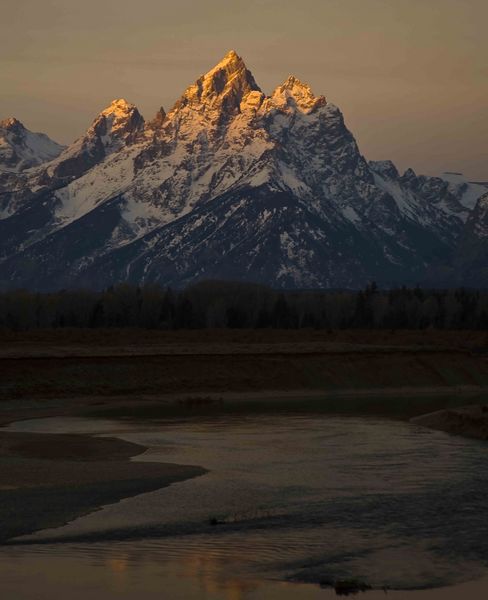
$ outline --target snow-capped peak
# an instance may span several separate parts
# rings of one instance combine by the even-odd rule
[[[247,67],[242,59],[233,49],[226,54],[222,60],[218,63],[203,76],[204,80],[207,81],[214,79],[216,75],[218,76],[222,71],[226,73],[231,77],[247,71]]]
[[[136,108],[134,104],[127,102],[124,98],[112,100],[112,102],[100,113],[106,115],[116,115],[120,117],[129,113]]]
[[[302,82],[297,78],[293,76],[289,76],[282,85],[278,86],[271,95],[271,101],[276,106],[293,106],[307,113],[311,112],[320,106],[325,106],[327,103],[325,96],[315,96],[310,86]]]
[[[36,166],[53,159],[58,156],[64,147],[50,139],[48,136],[42,133],[35,133],[28,130],[19,120],[14,117],[10,117],[0,121],[0,171],[9,171],[13,172],[22,171],[28,168]]]
[[[124,99],[115,99],[97,117],[88,131],[86,136],[98,136],[107,150],[111,151],[134,141],[142,130],[144,126],[144,119],[140,114],[136,106],[128,102]]]
[[[25,129],[24,125],[17,119],[14,117],[9,117],[5,119],[0,121],[0,129],[6,129],[10,130],[15,129]]]
[[[224,57],[219,65],[222,64],[229,62],[233,62],[240,61],[242,60],[236,52],[235,50],[230,50]]]
[[[79,138],[62,152],[58,157],[47,165],[41,172],[37,174],[36,185],[54,185],[58,186],[63,182],[68,182],[79,177],[108,156],[124,148],[133,144],[143,137],[144,127],[144,120],[136,106],[123,99],[116,99],[100,112],[84,135]]]

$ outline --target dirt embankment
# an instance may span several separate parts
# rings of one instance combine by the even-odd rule
[[[60,330],[14,334],[10,333],[0,335],[0,403],[19,400],[55,400],[80,397],[161,396],[169,394],[190,394],[311,390],[333,393],[343,390],[353,391],[439,388],[447,391],[478,390],[488,386],[488,361],[483,353],[485,334],[474,332],[341,332],[333,333],[309,331],[216,331],[162,332],[121,330],[107,331]]]

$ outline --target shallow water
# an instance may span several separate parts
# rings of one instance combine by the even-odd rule
[[[330,593],[316,586],[286,585],[284,581],[314,582],[352,577],[367,581],[374,586],[407,589],[452,585],[484,577],[488,560],[488,448],[485,444],[426,430],[403,422],[375,418],[337,417],[322,415],[222,415],[209,418],[140,422],[58,418],[19,422],[10,427],[18,431],[104,433],[149,446],[149,450],[137,459],[201,465],[210,470],[206,475],[113,504],[62,527],[25,537],[34,544],[0,549],[2,587],[19,598],[48,598],[91,594],[93,599],[145,597],[196,598],[326,598]],[[434,592],[391,593],[394,598],[449,598],[456,588]],[[488,589],[484,583],[478,585],[480,594]],[[470,598],[477,597],[476,587],[471,587]]]

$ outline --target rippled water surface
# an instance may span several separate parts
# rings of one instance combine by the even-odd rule
[[[1,549],[1,575],[5,589],[17,592],[17,598],[49,598],[65,589],[69,597],[116,598],[176,598],[199,599],[324,598],[332,593],[315,586],[281,583],[290,581],[303,583],[354,577],[378,586],[406,589],[437,587],[458,584],[483,577],[488,561],[488,447],[481,443],[426,430],[403,422],[369,418],[270,414],[143,422],[60,419],[26,421],[10,426],[16,430],[43,432],[85,432],[114,435],[150,447],[138,460],[161,461],[205,466],[208,474],[113,504],[58,529],[44,531],[28,537],[34,544]],[[394,598],[460,598],[455,588],[433,592],[392,593]],[[470,598],[484,597],[486,584],[471,584]],[[46,595],[30,595],[34,581]]]

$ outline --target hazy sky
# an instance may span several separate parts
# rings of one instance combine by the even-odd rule
[[[68,144],[88,127],[94,116],[114,98],[123,97],[137,105],[145,117],[151,119],[160,105],[168,109],[188,85],[219,61],[229,49],[234,49],[244,58],[259,84],[267,94],[291,73],[310,84],[316,94],[324,94],[341,109],[363,152],[370,159],[392,158],[401,169],[411,166],[424,174],[458,169],[474,179],[488,179],[488,0],[116,0],[1,0],[0,45],[0,117],[15,116],[31,129],[45,132],[55,139]]]

